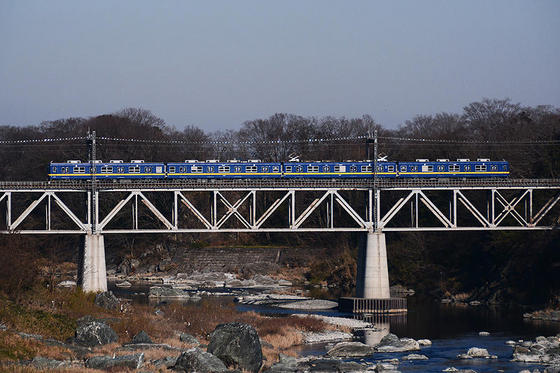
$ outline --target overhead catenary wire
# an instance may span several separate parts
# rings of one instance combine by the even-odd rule
[[[98,140],[110,142],[123,142],[145,144],[180,145],[265,145],[292,144],[313,144],[343,141],[349,141],[366,140],[370,138],[364,134],[357,136],[335,137],[316,138],[285,140],[280,139],[270,140],[253,140],[249,141],[237,140],[207,140],[203,141],[181,140],[159,140],[135,138],[121,138],[101,136],[97,137]],[[443,139],[420,138],[389,136],[378,136],[378,140],[386,140],[390,142],[404,142],[420,144],[453,144],[476,145],[553,145],[560,144],[560,140],[529,140],[525,139],[498,141],[500,140],[465,140]],[[0,145],[44,144],[58,142],[86,141],[87,137],[76,137],[52,138],[34,139],[0,140]]]

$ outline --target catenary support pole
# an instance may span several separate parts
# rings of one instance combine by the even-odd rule
[[[84,292],[92,292],[107,291],[107,281],[105,256],[104,237],[100,234],[92,234],[88,233],[84,237],[83,253],[80,277],[80,284]]]

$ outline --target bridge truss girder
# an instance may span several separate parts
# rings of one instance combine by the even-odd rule
[[[0,233],[38,234],[135,233],[265,232],[402,231],[505,230],[543,230],[559,228],[560,187],[532,188],[503,188],[491,187],[464,188],[458,187],[430,188],[381,188],[374,191],[367,188],[281,188],[152,189],[97,189],[95,199],[88,190],[44,189],[0,191],[0,212],[4,209],[4,221],[0,221]],[[81,200],[82,209],[76,209],[76,203],[67,203],[62,195],[71,192]],[[14,200],[22,195],[26,197],[16,210]],[[65,228],[54,225],[53,220],[59,221],[66,218]],[[42,219],[40,205],[44,205],[44,224],[38,224]],[[131,205],[131,217],[127,215],[125,208]],[[410,221],[402,215],[407,214],[410,204]],[[25,225],[33,219],[33,227]],[[316,218],[320,212],[322,219]]]

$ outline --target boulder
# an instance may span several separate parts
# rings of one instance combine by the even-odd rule
[[[177,359],[175,364],[172,368],[173,370],[185,372],[212,373],[226,372],[229,370],[220,359],[210,353],[201,350],[197,348],[193,348],[182,353]]]
[[[207,350],[223,361],[226,365],[252,372],[258,372],[262,365],[263,358],[260,340],[256,331],[252,326],[246,324],[235,322],[218,325],[212,333],[210,337],[210,342]]]
[[[78,324],[75,334],[75,343],[82,346],[91,347],[112,343],[117,341],[118,337],[115,331],[110,326],[103,322],[97,321],[86,321]]]
[[[359,342],[339,342],[326,353],[332,357],[363,357],[372,355],[375,351],[375,348]]]
[[[189,334],[185,333],[181,333],[179,337],[180,341],[188,344],[199,345],[200,343],[195,337]]]
[[[98,306],[107,309],[112,310],[116,310],[119,306],[119,302],[118,298],[114,295],[112,291],[105,291],[107,292],[103,292],[96,295],[94,303]]]
[[[150,287],[149,295],[147,296],[152,297],[166,297],[177,298],[175,297],[188,298],[189,294],[185,292],[181,289],[177,289],[166,287],[156,286],[152,286],[154,287]]]
[[[131,343],[134,344],[152,344],[153,342],[146,332],[142,330],[132,338]]]
[[[490,333],[485,331],[481,331],[480,333],[479,331],[479,336],[489,336],[490,334]]]
[[[108,370],[106,369],[117,370],[114,368],[120,368],[139,369],[142,365],[144,361],[144,353],[129,355],[117,356],[95,356],[90,358],[86,360],[85,364],[86,368]]]
[[[476,358],[493,359],[497,359],[497,356],[493,355],[490,355],[487,350],[487,349],[475,347],[471,347],[466,354],[461,354],[456,357],[459,359],[469,359]]]
[[[427,360],[429,359],[427,356],[419,354],[408,354],[410,355],[403,356],[402,359],[405,360]]]
[[[64,281],[63,281],[57,284],[57,287],[62,287],[69,288],[77,286],[77,285],[76,281],[68,280]]]
[[[66,365],[64,361],[57,360],[43,357],[39,356],[36,356],[31,360],[30,365],[37,369],[42,370],[52,370],[63,367]]]
[[[153,360],[149,363],[155,367],[158,368],[162,368],[171,369],[174,365],[175,367],[178,357],[178,356],[166,356],[164,357],[159,359]]]
[[[417,341],[420,346],[431,346],[432,344],[432,342],[428,339],[421,339]]]
[[[296,358],[282,354],[279,354],[279,359],[278,363],[274,364],[265,372],[270,373],[292,373],[297,372],[297,362]]]
[[[331,309],[338,307],[338,303],[333,301],[316,299],[310,300],[305,300],[294,302],[279,304],[278,307],[283,308],[292,309],[315,310]]]
[[[400,338],[393,334],[389,333],[381,339],[380,343],[375,347],[376,351],[381,352],[400,352],[413,351],[420,350],[420,346],[418,342],[413,339],[409,338]]]

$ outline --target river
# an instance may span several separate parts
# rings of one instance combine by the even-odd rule
[[[375,344],[385,335],[390,332],[400,337],[408,337],[416,339],[431,339],[432,346],[422,348],[418,353],[428,356],[428,360],[405,361],[400,358],[410,353],[397,353],[377,354],[363,360],[370,362],[376,362],[386,359],[398,358],[400,362],[397,370],[404,372],[439,372],[451,366],[461,369],[472,369],[478,372],[518,372],[525,369],[543,368],[538,365],[511,362],[513,348],[505,341],[533,340],[538,336],[551,336],[560,333],[560,323],[523,320],[521,309],[510,309],[449,305],[440,304],[434,301],[413,296],[408,298],[408,314],[388,317],[375,317],[371,320],[381,332],[362,332],[356,339],[368,344]],[[297,311],[264,306],[236,304],[238,311],[252,311],[277,316],[295,313],[309,313],[304,311]],[[491,355],[497,355],[498,359],[482,359],[462,360],[455,358],[459,354],[466,353],[470,347],[486,348]],[[313,344],[298,347],[294,349],[299,355],[325,355],[329,344]],[[349,314],[344,314],[337,311],[312,311],[315,313],[330,316],[354,317]],[[131,290],[115,289],[119,296],[131,297]],[[220,297],[219,301],[232,302],[234,297]],[[487,336],[479,336],[480,331],[491,333]],[[138,297],[135,301],[142,301]]]

